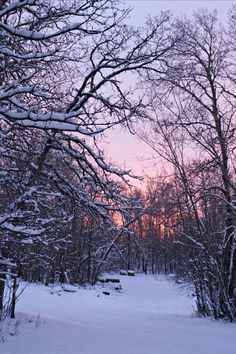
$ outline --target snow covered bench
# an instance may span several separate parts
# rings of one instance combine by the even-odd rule
[[[97,280],[101,283],[110,283],[108,282],[115,283],[120,283],[120,279],[116,278],[101,278]]]

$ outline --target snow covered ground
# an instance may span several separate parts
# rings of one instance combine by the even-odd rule
[[[231,324],[215,322],[208,319],[201,319],[192,317],[193,309],[190,299],[184,295],[177,286],[163,278],[154,279],[154,277],[141,275],[134,277],[120,276],[123,292],[119,293],[112,291],[110,296],[106,296],[101,292],[105,289],[81,289],[74,293],[64,292],[59,296],[56,292],[52,295],[49,288],[39,285],[28,286],[17,305],[17,320],[11,326],[11,335],[5,337],[6,341],[0,343],[0,354],[7,354],[215,354],[236,353],[236,326]]]

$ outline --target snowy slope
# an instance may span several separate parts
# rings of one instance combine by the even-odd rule
[[[0,343],[0,354],[7,354],[226,354],[236,354],[236,325],[217,323],[207,319],[194,318],[192,314],[193,310],[190,300],[174,285],[163,278],[155,279],[150,276],[124,277],[120,276],[123,289],[122,295],[114,292],[109,297],[102,294],[103,289],[86,290],[82,289],[75,293],[69,293],[63,292],[61,296],[56,294],[51,295],[48,288],[38,285],[31,285],[25,291],[17,306],[19,313],[20,322],[18,335],[8,336],[6,343]],[[34,322],[29,322],[23,314],[35,318]]]

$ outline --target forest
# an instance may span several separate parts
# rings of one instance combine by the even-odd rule
[[[18,287],[21,281],[46,284],[95,284],[102,272],[118,272],[122,269],[148,274],[174,274],[177,281],[185,281],[193,286],[198,315],[235,322],[236,318],[236,136],[236,5],[229,10],[228,23],[222,26],[215,12],[200,10],[191,18],[177,18],[167,11],[148,18],[145,25],[135,28],[126,23],[131,10],[118,1],[108,0],[1,0],[0,5],[0,267],[0,318],[15,317]],[[118,126],[132,131],[151,148],[157,159],[163,162],[157,176],[144,179],[140,188],[134,186],[139,177],[110,162],[100,144],[107,132]],[[7,288],[9,295],[6,302],[3,294]]]

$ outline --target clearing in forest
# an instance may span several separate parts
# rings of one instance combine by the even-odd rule
[[[17,304],[17,319],[11,325],[11,335],[6,336],[6,341],[0,343],[0,353],[9,354],[216,354],[235,353],[236,343],[236,326],[228,323],[222,323],[194,317],[193,303],[183,290],[169,280],[162,277],[155,278],[151,276],[138,275],[134,277],[120,276],[122,292],[114,291],[111,285],[102,285],[93,289],[80,289],[76,292],[59,292],[50,293],[50,288],[40,285],[32,285],[28,286]],[[109,296],[103,294],[104,288],[110,292]]]

